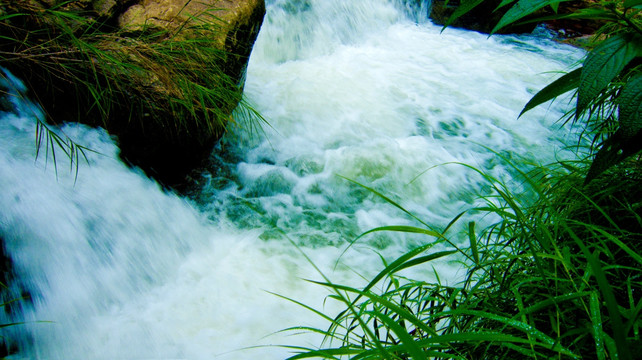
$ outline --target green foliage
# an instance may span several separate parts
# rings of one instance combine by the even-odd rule
[[[589,50],[581,67],[563,76],[537,93],[524,108],[523,113],[566,92],[574,90],[577,100],[575,108],[570,119],[574,123],[582,123],[586,133],[593,133],[593,144],[594,160],[586,176],[587,183],[609,168],[640,152],[642,148],[642,122],[640,118],[640,102],[642,98],[639,78],[642,67],[642,6],[639,1],[598,1],[593,6],[578,9],[572,13],[541,17],[529,21],[568,20],[578,21],[587,20],[599,20],[604,24],[597,32],[596,45]],[[494,29],[493,33],[506,26],[514,23],[532,15],[537,15],[537,11],[547,6],[551,6],[555,12],[562,1],[538,0],[521,0],[517,1],[503,1],[500,7],[513,3]],[[453,17],[462,15],[471,9],[472,2],[462,2],[461,11],[457,11]]]
[[[32,108],[28,108],[31,112],[28,115],[33,117],[36,121],[36,134],[35,138],[36,146],[36,160],[44,148],[45,153],[45,160],[52,159],[57,174],[58,173],[56,151],[61,150],[69,160],[70,172],[74,172],[77,179],[81,158],[87,161],[86,152],[93,150],[78,144],[66,136],[55,131],[46,123],[40,112]],[[18,103],[31,104],[25,93],[26,89],[15,79],[8,73],[0,68],[0,99],[3,103],[3,107],[0,108],[0,112],[4,111],[8,112],[17,111],[16,107]]]
[[[520,0],[508,10],[493,29],[492,33],[496,32],[500,29],[519,20],[528,15],[547,6],[552,6],[556,10],[559,3],[566,0]],[[503,1],[500,7],[512,2],[513,1]]]
[[[498,216],[499,221],[481,230],[472,220],[463,226],[468,236],[469,246],[456,245],[449,233],[462,217],[458,216],[445,230],[436,230],[376,190],[367,188],[418,222],[419,226],[386,226],[367,231],[362,237],[380,231],[401,231],[429,236],[425,245],[408,253],[385,267],[366,287],[359,289],[326,281],[316,283],[331,290],[330,298],[343,304],[345,309],[334,317],[322,314],[330,323],[327,329],[309,329],[326,336],[320,348],[292,348],[299,353],[289,358],[362,359],[549,359],[632,359],[642,351],[642,205],[642,169],[634,156],[642,149],[641,91],[642,45],[641,17],[642,1],[603,1],[570,14],[556,14],[545,19],[601,20],[604,24],[581,66],[548,85],[527,103],[521,114],[574,89],[577,103],[567,120],[583,127],[583,134],[592,136],[593,161],[561,163],[526,173],[514,166],[529,194],[535,194],[537,201],[512,192],[509,186],[469,166],[484,176],[495,193],[485,197],[487,203],[472,211]],[[436,258],[457,255],[468,271],[462,283],[447,286],[438,281],[430,283],[401,276],[396,269],[427,265]],[[505,0],[499,6],[511,6],[494,31],[531,15],[548,5],[557,13],[561,1]],[[455,16],[461,16],[482,1],[463,1]],[[429,253],[438,244],[452,249]]]
[[[133,29],[121,29],[112,24],[113,20],[93,16],[77,1],[58,2],[50,7],[42,7],[31,1],[0,2],[0,34],[2,38],[0,49],[0,66],[5,66],[21,77],[25,74],[32,75],[30,88],[39,88],[37,96],[41,98],[57,93],[54,101],[61,101],[60,93],[70,91],[65,96],[75,97],[76,109],[68,109],[70,104],[45,109],[50,114],[62,111],[62,116],[73,116],[77,118],[51,119],[55,121],[70,120],[104,126],[107,121],[126,127],[129,122],[141,122],[141,128],[150,127],[150,122],[161,122],[155,127],[173,129],[167,132],[219,135],[233,119],[229,115],[239,102],[248,110],[240,112],[258,121],[262,118],[242,100],[242,87],[226,73],[225,65],[232,55],[222,50],[219,42],[222,24],[210,10],[191,17],[175,29],[160,29],[152,26]],[[49,88],[53,85],[61,88]]]
[[[345,309],[333,317],[311,309],[329,322],[328,329],[306,329],[326,336],[321,348],[293,348],[298,353],[288,359],[318,358],[333,359],[488,359],[541,358],[580,359],[633,359],[633,354],[642,350],[639,328],[642,324],[642,220],[639,202],[627,203],[627,196],[642,199],[638,186],[641,175],[624,175],[616,181],[606,183],[602,180],[591,183],[586,193],[581,188],[582,179],[572,172],[573,163],[525,173],[515,168],[523,177],[523,181],[540,199],[533,204],[531,198],[511,193],[508,185],[484,174],[494,193],[486,197],[486,204],[471,211],[497,215],[501,220],[480,230],[473,221],[463,225],[469,240],[469,246],[457,245],[448,240],[456,226],[455,221],[439,232],[424,226],[389,226],[371,230],[362,236],[381,231],[404,231],[415,234],[422,233],[428,237],[425,245],[411,251],[390,263],[363,288],[333,283],[323,274],[325,281],[313,283],[330,289],[329,299],[342,303]],[[402,269],[430,266],[431,261],[456,255],[462,259],[468,273],[461,283],[452,285],[409,279],[399,274]],[[407,213],[405,209],[381,196],[393,206]],[[437,250],[447,244],[451,249]]]

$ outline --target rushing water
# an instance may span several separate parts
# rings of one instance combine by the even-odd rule
[[[18,358],[73,359],[282,359],[289,351],[278,347],[240,348],[272,344],[318,344],[315,337],[290,337],[273,333],[290,326],[326,326],[317,316],[270,293],[278,293],[332,313],[332,306],[323,302],[326,291],[300,279],[320,277],[292,243],[296,244],[334,281],[355,283],[382,268],[377,252],[390,258],[428,239],[391,234],[368,235],[346,253],[335,269],[335,262],[350,240],[377,225],[414,224],[403,212],[345,178],[371,186],[437,227],[471,205],[485,186],[480,177],[462,165],[437,165],[456,162],[472,165],[506,181],[512,172],[485,146],[509,158],[523,158],[546,163],[562,155],[568,132],[553,124],[565,110],[557,105],[537,109],[516,120],[519,111],[532,94],[580,58],[582,52],[556,43],[543,36],[492,36],[438,27],[425,20],[426,4],[387,0],[268,0],[268,12],[248,68],[246,97],[269,122],[259,134],[238,129],[228,135],[212,155],[212,164],[189,199],[163,192],[157,184],[117,160],[118,147],[105,132],[70,123],[60,131],[98,153],[87,153],[91,165],[81,164],[77,179],[58,156],[58,170],[43,151],[36,160],[34,141],[36,108],[20,97],[13,98],[20,110],[2,115],[0,123],[0,233],[14,262],[16,294],[21,287],[33,296],[17,318],[27,324],[4,328],[4,335],[21,342]],[[433,264],[444,281],[456,281],[458,266],[446,260]]]

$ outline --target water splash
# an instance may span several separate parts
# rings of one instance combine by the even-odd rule
[[[567,132],[550,125],[564,110],[563,103],[536,110],[517,121],[516,116],[532,94],[557,75],[551,72],[570,69],[582,52],[536,36],[493,37],[452,29],[442,30],[409,14],[405,6],[415,2],[312,0],[268,1],[268,14],[248,69],[246,96],[271,123],[264,138],[231,133],[212,156],[213,162],[193,200],[164,192],[157,184],[117,160],[118,146],[105,131],[69,124],[60,129],[77,142],[96,150],[79,170],[79,178],[62,171],[57,179],[44,157],[35,161],[33,114],[18,110],[0,119],[0,232],[21,284],[33,294],[33,302],[24,306],[20,319],[30,323],[4,330],[22,343],[19,357],[79,359],[97,358],[281,359],[288,351],[272,346],[237,352],[233,350],[258,344],[293,343],[296,339],[267,335],[289,326],[317,324],[306,311],[268,294],[265,290],[283,294],[320,308],[326,293],[299,280],[318,276],[283,235],[283,231],[336,281],[354,283],[357,273],[367,276],[381,267],[376,249],[389,258],[425,239],[385,236],[367,238],[343,257],[343,264],[333,272],[334,263],[348,241],[373,226],[412,223],[410,219],[369,192],[342,179],[342,175],[375,187],[431,223],[441,224],[472,203],[483,182],[465,168],[440,163],[461,162],[477,166],[500,178],[510,179],[510,171],[480,144],[507,155],[545,162],[560,156]],[[434,264],[444,280],[457,278],[457,268],[446,260]],[[301,339],[302,343],[312,344],[318,339]]]

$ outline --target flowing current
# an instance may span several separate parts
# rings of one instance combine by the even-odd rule
[[[13,97],[19,111],[3,114],[0,124],[0,233],[16,274],[11,284],[15,296],[27,291],[32,299],[12,308],[14,319],[26,324],[4,328],[3,336],[18,343],[19,359],[283,359],[291,352],[274,344],[319,346],[318,336],[289,336],[278,331],[293,326],[327,326],[321,317],[274,294],[279,294],[333,314],[334,304],[324,302],[327,290],[303,280],[322,278],[301,251],[333,281],[357,285],[382,268],[380,254],[389,260],[431,238],[382,233],[365,236],[342,255],[347,245],[363,232],[380,225],[417,225],[408,215],[347,178],[373,188],[436,227],[444,226],[458,213],[471,207],[487,187],[482,178],[458,162],[473,166],[508,182],[512,171],[498,156],[544,163],[569,155],[563,149],[572,139],[555,121],[565,112],[563,100],[516,117],[533,94],[560,74],[576,66],[583,53],[536,33],[522,36],[492,36],[436,26],[426,19],[427,6],[399,0],[267,0],[267,14],[248,67],[245,96],[269,123],[258,132],[242,125],[227,135],[212,155],[212,163],[188,198],[164,192],[157,184],[119,161],[117,143],[103,131],[71,123],[59,129],[76,142],[97,151],[88,153],[89,165],[81,162],[77,177],[59,153],[57,170],[43,149],[36,158],[34,117],[40,112],[25,99]],[[447,258],[432,264],[442,281],[456,282],[461,270],[455,261]],[[413,274],[432,280],[432,266]]]

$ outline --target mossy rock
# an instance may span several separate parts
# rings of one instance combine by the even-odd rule
[[[50,122],[57,123],[72,121],[103,127],[118,140],[124,160],[141,168],[165,185],[174,186],[180,185],[188,173],[207,159],[215,143],[225,130],[241,98],[245,68],[265,14],[264,0],[143,0],[136,2],[120,0],[84,0],[69,2],[23,0],[0,4],[0,14],[7,15],[0,23],[0,35],[12,40],[0,43],[0,64],[22,79],[32,91],[31,97],[42,105]]]

